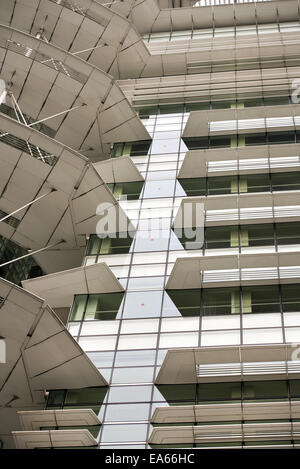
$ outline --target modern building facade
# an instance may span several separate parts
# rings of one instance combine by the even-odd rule
[[[61,372],[53,380],[39,379],[38,390],[48,396],[46,404],[18,406],[21,428],[8,414],[7,425],[17,447],[86,446],[103,449],[186,448],[296,448],[300,446],[300,60],[300,0],[263,1],[203,0],[143,0],[104,1],[86,0],[4,0],[1,5],[0,46],[1,50],[0,179],[0,235],[17,253],[1,261],[0,269],[11,266],[6,278],[22,285],[24,294],[42,298],[58,316],[83,351],[87,367],[98,368],[100,379],[86,380],[83,365],[80,381],[64,380]],[[33,262],[18,273],[9,262],[13,257],[23,257],[18,263]],[[76,425],[82,434],[71,434]]]

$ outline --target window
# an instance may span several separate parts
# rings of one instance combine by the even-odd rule
[[[243,398],[246,400],[262,400],[283,399],[287,399],[288,395],[287,385],[286,381],[279,381],[267,381],[245,382],[243,384]]]
[[[203,227],[179,229],[174,228],[173,230],[183,247],[188,250],[195,249],[200,249],[204,246],[206,250],[210,249],[239,248],[265,246],[284,245],[300,244],[300,222],[292,222],[288,223],[244,224],[246,225],[210,226],[204,228],[204,243],[203,240]]]
[[[287,131],[283,132],[269,132],[268,135],[268,143],[271,144],[277,144],[294,143],[296,142],[295,137],[295,133],[292,131],[289,132]]]
[[[265,145],[267,144],[266,139],[266,134],[264,133],[250,134],[250,133],[243,136],[244,140],[244,145],[250,145],[248,146],[257,145]]]
[[[112,157],[116,157],[129,155],[131,156],[146,155],[148,152],[151,142],[152,141],[138,141],[140,142],[135,142],[117,143],[114,145],[113,150]]]
[[[182,315],[183,316],[196,316],[200,314],[200,291],[196,289],[194,290],[168,290],[168,294]]]
[[[205,227],[205,248],[208,249],[226,248],[235,247],[239,247],[239,239],[238,226],[218,226],[214,227]]]
[[[265,173],[266,174],[245,175],[243,176],[241,175],[239,179],[240,185],[239,189],[240,193],[253,192],[260,192],[269,191],[270,189],[270,185],[269,174]]]
[[[211,177],[207,177],[207,195],[214,195],[223,194],[238,193],[238,176],[236,175],[234,176]]]
[[[282,303],[282,307],[284,312],[293,312],[300,311],[300,284],[283,284],[285,285],[281,285]]]
[[[300,398],[300,380],[293,380],[289,381],[283,380],[274,380],[272,381],[256,381],[220,382],[189,384],[157,385],[154,392],[154,400],[159,401],[165,401],[170,405],[189,405],[212,402],[219,402],[246,401],[267,400],[288,399],[288,396]]]
[[[240,175],[194,178],[178,179],[187,196],[191,197],[196,196],[211,195],[228,194],[247,193],[288,190],[300,190],[300,172],[287,173],[282,172],[270,174],[268,173],[258,174]]]
[[[197,386],[197,398],[198,402],[219,401],[217,402],[228,401],[241,400],[241,383],[202,383]]]
[[[221,288],[203,289],[202,294],[202,308],[201,308],[203,316],[221,315],[234,314],[240,313],[240,296],[239,287],[233,288]]]
[[[222,135],[206,137],[187,137],[183,138],[184,142],[189,150],[194,150],[210,148],[217,148],[251,146],[273,144],[283,144],[300,142],[300,132],[288,131],[282,131],[284,132],[252,133],[242,134],[226,136],[227,135]]]
[[[243,313],[269,313],[280,312],[280,305],[279,290],[278,285],[270,285],[268,286],[264,286],[242,287],[242,309]]]
[[[272,187],[273,191],[297,190],[300,190],[300,173],[298,172],[292,172],[290,173],[273,173],[271,176]]]
[[[300,222],[293,222],[289,223],[276,223],[277,243],[279,245],[296,244],[300,244]]]
[[[258,285],[237,287],[215,288],[209,288],[186,290],[167,290],[167,293],[182,316],[197,316],[201,313],[202,316],[232,315],[241,313],[248,314],[256,314],[284,312],[293,312],[300,311],[300,291],[299,284],[284,284],[282,285]]]
[[[100,320],[108,320],[115,319],[117,315],[119,309],[123,298],[123,292],[116,292],[112,293],[93,294],[85,295],[75,295],[70,315],[70,321],[74,321],[91,320],[95,319]]]
[[[90,235],[87,248],[87,256],[93,255],[96,256],[101,255],[116,254],[120,254],[129,253],[130,249],[133,240],[134,232],[129,232],[127,233],[118,233],[114,235],[116,237],[99,238],[96,234]]]
[[[274,245],[274,227],[272,223],[268,224],[246,225],[240,225],[240,244],[242,248],[248,246],[252,247],[257,246],[270,246]]]
[[[107,392],[108,388],[106,387],[89,387],[80,389],[60,390],[53,390],[49,392],[46,409],[60,409],[85,408],[92,408],[96,414],[98,414]]]
[[[107,185],[110,190],[113,194],[117,201],[118,200],[134,200],[139,199],[143,186],[144,182],[142,181],[139,181],[135,182],[130,182],[112,183],[108,183]]]
[[[180,384],[178,385],[158,385],[156,392],[158,400],[163,400],[167,401],[171,406],[173,402],[177,405],[191,405],[195,403],[196,399],[196,384]]]
[[[179,181],[187,196],[191,197],[194,196],[199,196],[206,195],[207,191],[206,186],[206,178],[187,178],[185,179],[179,179]]]

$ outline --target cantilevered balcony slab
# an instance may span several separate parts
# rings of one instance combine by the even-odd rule
[[[266,441],[278,441],[279,446],[282,440],[291,440],[298,439],[300,434],[300,422],[267,422],[265,423],[247,423],[215,425],[181,426],[158,427],[153,429],[149,442],[151,444],[169,445],[176,444],[192,444],[217,443],[221,446],[223,442],[237,442],[245,441],[249,442]]]
[[[71,447],[90,447],[97,446],[97,442],[95,439],[87,429],[81,429],[77,430],[52,430],[30,431],[22,431],[12,432],[13,437],[16,449],[56,448]]]
[[[288,144],[285,145],[250,146],[246,147],[228,148],[208,149],[188,151],[186,154],[178,174],[179,179],[215,176],[222,176],[236,174],[250,174],[271,172],[296,171],[300,171],[300,144]]]
[[[7,213],[11,213],[39,197],[48,194],[43,198],[15,214],[19,221],[18,226],[11,226],[4,222],[0,222],[0,234],[30,250],[37,250],[64,240],[64,242],[35,256],[46,273],[79,266],[82,258],[86,234],[95,233],[97,224],[101,217],[96,213],[97,207],[104,203],[116,222],[111,231],[118,232],[121,223],[123,232],[129,222],[126,215],[120,208],[115,198],[89,160],[73,150],[31,128],[21,124],[4,115],[0,115],[0,128],[4,137],[0,138],[0,156],[1,166],[0,185],[1,191],[0,208]]]
[[[151,420],[152,424],[163,424],[167,425],[194,422],[215,422],[245,420],[264,420],[281,419],[285,420],[294,419],[299,419],[300,415],[300,402],[294,401],[290,402],[286,401],[266,402],[237,402],[215,403],[196,405],[156,407]]]
[[[300,283],[300,252],[284,252],[282,253],[264,253],[232,255],[220,256],[191,257],[177,258],[167,283],[166,289],[185,289],[233,286],[246,285],[277,284],[280,280],[280,283]]]
[[[58,47],[9,27],[0,26],[0,54],[2,61],[2,73],[1,78],[7,83],[13,82],[10,90],[16,98],[20,107],[24,113],[37,120],[44,119],[59,113],[63,113],[46,122],[56,132],[55,136],[56,140],[60,141],[96,160],[102,159],[110,153],[110,142],[134,141],[151,139],[142,123],[113,78],[98,68],[74,55]]]
[[[52,308],[59,308],[70,307],[72,303],[75,294],[88,294],[97,293],[120,292],[125,291],[106,263],[102,262],[88,266],[85,266],[40,277],[23,281],[22,284],[25,289],[45,299]]]
[[[6,356],[5,363],[1,363],[0,370],[0,438],[10,447],[12,443],[9,434],[11,430],[18,430],[19,426],[16,413],[19,410],[25,410],[42,409],[45,405],[44,390],[81,388],[93,386],[107,386],[106,382],[99,372],[67,330],[50,307],[42,299],[3,279],[0,279],[0,295],[2,299],[1,306],[0,323],[1,335],[4,339],[6,350]]]
[[[179,349],[173,349],[168,351],[156,379],[155,384],[186,384],[215,382],[268,380],[285,379],[299,379],[300,375],[300,362],[294,344],[274,344],[270,345],[251,345],[207,347]]]
[[[236,99],[241,103],[248,99],[255,99],[262,96],[267,97],[289,95],[291,91],[293,80],[298,78],[300,73],[300,67],[295,65],[292,67],[268,68],[262,69],[254,65],[250,70],[237,70],[233,72],[229,70],[221,72],[214,70],[204,73],[194,73],[182,76],[163,76],[157,72],[157,78],[139,78],[139,87],[137,90],[135,80],[123,80],[118,82],[128,98],[134,102],[135,106],[145,105],[147,103],[151,106],[158,103],[165,104],[174,103],[174,99],[180,101],[183,93],[187,102],[194,102],[195,98],[199,103],[206,103],[209,101],[224,101],[231,102]],[[181,41],[174,41],[179,45]],[[192,39],[191,43],[195,43]]]
[[[106,160],[100,162],[94,163],[94,167],[102,179],[106,183],[115,183],[128,182],[145,181],[141,174],[132,160],[128,155],[123,157],[113,158]]]
[[[211,110],[205,111],[192,111],[189,116],[182,135],[182,139],[194,137],[202,137],[222,135],[235,135],[238,133],[244,134],[255,133],[262,133],[267,131],[282,131],[293,130],[300,127],[300,106],[296,104],[292,105],[270,106],[261,107]]]
[[[173,228],[189,228],[200,225],[194,225],[195,221],[203,222],[206,226],[224,225],[233,224],[261,223],[262,220],[290,222],[288,221],[299,221],[300,213],[300,205],[299,203],[300,191],[280,191],[273,193],[254,193],[232,194],[190,197],[183,198],[179,208],[174,219]]]
[[[39,35],[55,45],[72,53],[98,67],[105,72],[110,74],[117,78],[131,78],[138,77],[149,58],[150,54],[135,27],[129,20],[110,9],[93,0],[80,0],[76,3],[66,0],[45,0],[41,2],[33,1],[25,5],[23,1],[18,0],[13,4],[6,0],[1,8],[2,14],[2,23],[25,32],[33,36]]]
[[[87,427],[90,426],[101,425],[101,422],[98,417],[92,409],[59,409],[55,410],[45,410],[23,411],[18,411],[17,413],[20,420],[21,429],[25,431],[36,431],[46,427],[70,427],[83,426]]]

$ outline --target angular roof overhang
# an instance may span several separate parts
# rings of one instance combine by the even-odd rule
[[[7,213],[11,213],[40,196],[50,194],[14,215],[21,221],[18,226],[14,227],[4,222],[0,222],[0,234],[29,249],[35,250],[65,240],[62,244],[56,246],[47,252],[40,253],[36,257],[46,273],[56,271],[58,267],[67,268],[78,266],[78,261],[83,252],[86,243],[85,234],[96,233],[97,224],[101,218],[101,204],[105,204],[114,221],[112,231],[117,233],[121,225],[123,230],[130,222],[118,203],[89,160],[73,150],[31,128],[17,122],[1,114],[0,119],[0,129],[23,141],[23,146],[16,148],[9,143],[0,140],[0,157],[2,169],[0,180],[1,195],[0,200],[0,208]],[[26,153],[27,144],[44,151],[56,158],[54,166],[48,165]],[[76,257],[75,252],[80,252]]]
[[[3,279],[0,279],[0,295],[3,299],[1,304],[0,327],[6,350],[5,363],[1,363],[0,370],[0,437],[8,446],[12,445],[11,437],[7,436],[11,430],[17,430],[19,426],[16,414],[18,410],[42,408],[45,404],[44,390],[82,388],[92,386],[107,386],[107,383],[99,372],[61,322],[53,311],[42,299]]]
[[[300,165],[300,144],[289,144],[285,145],[273,145],[245,147],[209,149],[187,151],[177,177],[180,179],[215,176],[221,176],[231,174],[244,174],[263,173],[271,171],[273,172],[292,171],[299,171]],[[276,159],[278,163],[276,166]]]
[[[34,119],[38,120],[57,115],[47,122],[55,132],[55,139],[78,150],[96,160],[106,157],[110,152],[110,146],[111,142],[150,140],[150,136],[113,77],[107,74],[98,68],[74,55],[58,47],[17,30],[4,26],[0,26],[0,55],[2,62],[2,79],[7,83],[12,83],[10,90],[14,95],[22,111]]]
[[[132,160],[129,156],[124,156],[122,157],[113,158],[95,163],[94,162],[94,167],[98,173],[105,183],[115,183],[128,182],[145,181],[141,174]]]
[[[42,36],[52,43],[72,53],[98,67],[105,72],[110,74],[116,78],[138,77],[150,56],[149,52],[132,22],[111,9],[93,0],[80,0],[80,5],[77,9],[71,2],[62,2],[58,0],[44,0],[40,2],[33,1],[25,5],[23,1],[17,0],[14,4],[6,1],[2,8],[1,23],[23,31],[34,36],[39,33],[42,27]]]
[[[13,437],[16,449],[25,449],[71,447],[90,447],[97,446],[97,442],[88,429],[76,429],[74,430],[52,430],[30,431],[17,431],[12,432]]]
[[[268,380],[281,379],[296,379],[300,377],[300,363],[297,354],[297,347],[293,344],[273,344],[269,345],[254,345],[224,346],[176,349],[168,350],[155,382],[156,385],[171,384],[186,384],[215,382]],[[208,366],[210,366],[210,376],[208,373]],[[232,371],[235,364],[235,372]],[[259,365],[257,369],[255,365]],[[215,369],[215,373],[211,372]]]
[[[102,263],[94,264],[89,266],[85,266],[40,277],[23,281],[22,284],[24,288],[32,293],[44,298],[47,303],[53,308],[57,308],[70,307],[72,303],[75,294],[85,294],[115,292],[123,292],[123,288],[106,263]]]
[[[296,283],[300,283],[300,252],[292,252],[272,253],[264,253],[232,255],[218,256],[220,255],[177,258],[166,285],[166,290],[187,289],[210,287],[260,284]]]
[[[34,431],[39,430],[43,427],[52,427],[89,426],[100,425],[101,423],[98,417],[92,409],[57,409],[53,410],[45,410],[23,411],[19,411],[17,412],[22,430],[27,431]]]

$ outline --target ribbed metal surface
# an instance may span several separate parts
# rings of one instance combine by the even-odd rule
[[[214,121],[209,123],[209,128],[210,132],[231,131],[236,131],[252,129],[259,129],[281,127],[292,127],[296,126],[300,124],[300,116],[290,116],[288,117],[272,117],[266,118],[248,119],[234,120],[218,121]]]
[[[293,206],[261,207],[254,207],[237,209],[219,210],[206,210],[206,221],[208,222],[232,220],[246,220],[268,218],[283,218],[300,217],[300,205]]]
[[[212,377],[219,377],[247,375],[262,375],[290,373],[300,373],[300,361],[292,361],[288,362],[284,361],[277,361],[275,362],[258,362],[236,363],[204,364],[196,365],[196,369],[197,377],[201,378]]]
[[[300,266],[290,266],[288,267],[278,267],[262,268],[240,269],[217,270],[203,271],[202,276],[203,283],[213,283],[237,281],[248,281],[282,279],[291,279],[300,278]]]
[[[85,84],[88,78],[85,74],[78,72],[69,66],[64,64],[61,60],[58,60],[48,55],[41,53],[36,50],[21,43],[2,37],[0,37],[0,46],[36,61],[66,75],[71,78],[83,84]]]
[[[261,158],[246,159],[244,160],[234,160],[212,161],[207,162],[207,169],[208,173],[220,172],[245,171],[270,169],[291,168],[300,168],[300,156],[292,156],[290,157]]]

